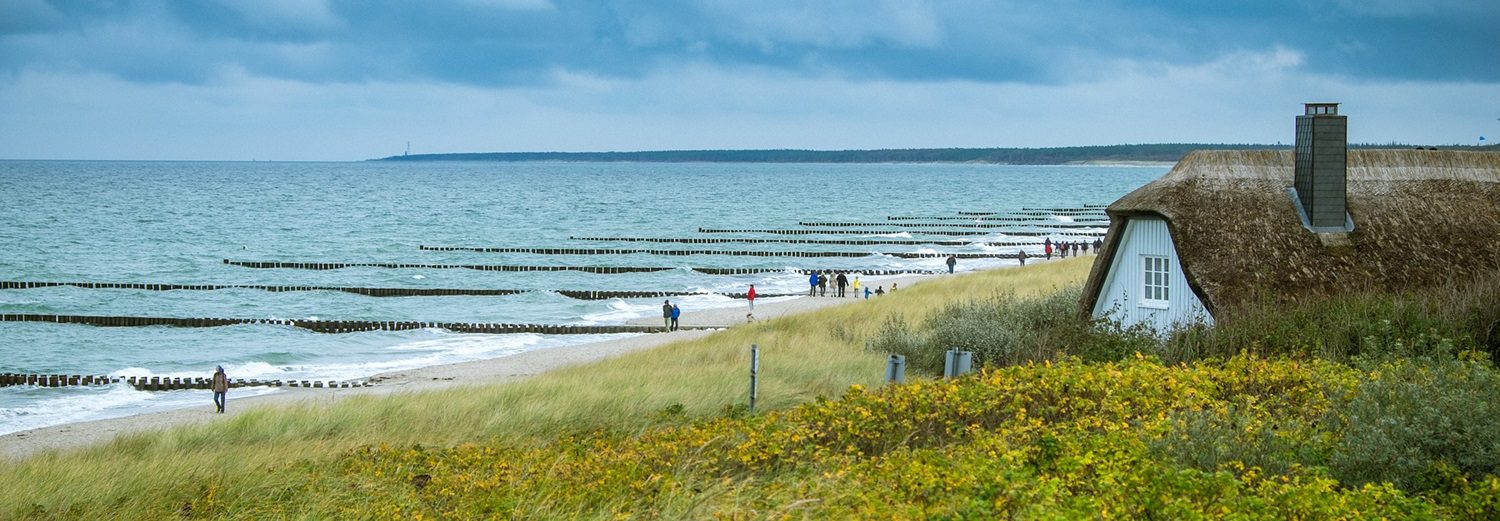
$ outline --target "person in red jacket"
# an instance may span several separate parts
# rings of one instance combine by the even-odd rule
[[[753,314],[755,302],[756,294],[755,288],[753,284],[750,285],[746,296],[748,304],[748,311]]]

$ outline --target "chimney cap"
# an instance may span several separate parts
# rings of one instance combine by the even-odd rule
[[[1305,115],[1337,115],[1339,103],[1321,102],[1315,103],[1305,103]]]

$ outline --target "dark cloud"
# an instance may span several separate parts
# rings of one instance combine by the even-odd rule
[[[675,63],[694,62],[776,69],[802,74],[922,81],[960,80],[1054,84],[1092,78],[1123,62],[1150,66],[1203,64],[1234,53],[1287,49],[1302,54],[1306,70],[1358,80],[1500,81],[1499,49],[1500,2],[1464,0],[1281,0],[1230,2],[1117,0],[1109,3],[1068,1],[1044,2],[833,0],[825,1],[543,0],[422,2],[310,1],[295,0],[174,2],[143,0],[114,2],[17,0],[0,3],[0,70],[11,74],[27,69],[101,72],[140,82],[203,83],[233,69],[267,77],[316,82],[433,81],[481,85],[514,85],[546,81],[551,71],[563,70],[621,78],[634,78]]]

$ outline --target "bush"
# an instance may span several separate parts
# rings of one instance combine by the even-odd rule
[[[907,356],[908,367],[915,371],[939,375],[943,367],[943,353],[952,348],[974,352],[976,365],[998,367],[1058,359],[1065,355],[1078,357],[1086,361],[1117,361],[1137,352],[1153,352],[1158,343],[1153,334],[1144,328],[1122,328],[1113,322],[1080,320],[1075,310],[1081,293],[1081,286],[1072,286],[1043,297],[1021,298],[1006,294],[983,299],[951,303],[915,328],[899,317],[886,323],[870,344],[870,349]]]
[[[1370,378],[1360,384],[1352,396],[1336,403],[1327,420],[1330,430],[1344,434],[1331,460],[1329,469],[1344,483],[1354,485],[1387,481],[1409,491],[1448,490],[1461,481],[1500,473],[1500,374],[1484,362],[1440,358],[1384,361],[1373,367]],[[1452,469],[1467,477],[1461,480]]]
[[[1326,452],[1320,441],[1325,438],[1319,432],[1295,418],[1276,418],[1263,409],[1251,406],[1240,405],[1216,409],[1183,410],[1172,414],[1168,420],[1169,432],[1150,442],[1152,453],[1178,465],[1210,473],[1226,470],[1239,474],[1253,468],[1266,475],[1279,476],[1287,475],[1294,465],[1313,466],[1320,463],[1318,454]]]
[[[1268,356],[1314,356],[1343,362],[1361,356],[1433,356],[1444,348],[1422,338],[1449,338],[1457,350],[1475,349],[1487,353],[1493,362],[1500,363],[1500,307],[1492,304],[1500,299],[1500,274],[1486,279],[1431,288],[1404,294],[1364,292],[1286,302],[1278,295],[1265,295],[1231,306],[1216,317],[1216,324],[1205,334],[1195,331],[1174,332],[1167,339],[1164,351],[1191,357],[1226,357],[1245,352]]]

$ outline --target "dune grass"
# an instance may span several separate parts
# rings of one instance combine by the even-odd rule
[[[1092,256],[1010,269],[985,271],[933,280],[872,300],[737,327],[696,340],[675,343],[601,362],[562,369],[517,382],[380,396],[356,396],[328,405],[267,406],[221,421],[122,437],[100,446],[39,455],[0,470],[0,518],[104,517],[109,518],[153,518],[176,513],[177,506],[209,496],[232,512],[234,505],[254,505],[272,501],[299,502],[313,479],[343,453],[364,446],[445,446],[499,440],[512,445],[537,445],[570,433],[602,430],[628,434],[661,424],[682,423],[718,414],[740,414],[747,397],[749,345],[761,347],[760,392],[756,411],[783,409],[821,397],[838,397],[851,385],[879,386],[883,378],[885,354],[866,350],[866,344],[893,315],[920,322],[955,299],[1004,294],[1035,295],[1079,282],[1086,277]]]

